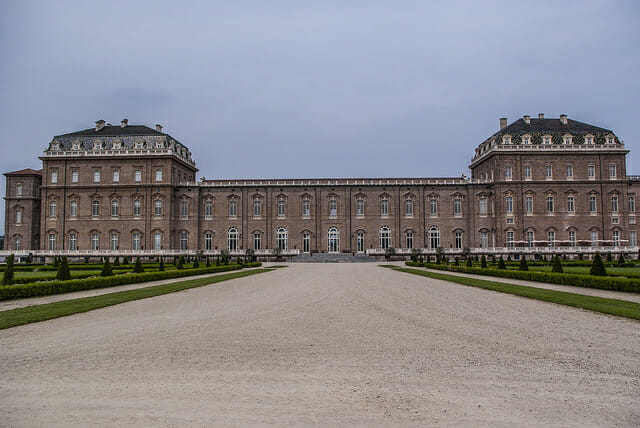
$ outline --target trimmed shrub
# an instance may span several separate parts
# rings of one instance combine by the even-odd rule
[[[176,264],[176,269],[181,270],[184,268],[184,264],[185,260],[183,256],[179,256],[178,260]]]
[[[599,252],[596,252],[592,264],[590,271],[590,275],[595,276],[607,276],[607,273],[603,262],[601,256]]]
[[[104,263],[100,276],[104,277],[113,276],[113,274],[111,264],[109,261],[109,258],[107,257]]]
[[[159,268],[158,266],[158,271],[161,272],[165,271],[165,269],[164,262],[162,257],[160,257]]]
[[[119,256],[116,256],[113,263],[113,267],[119,267],[120,265],[120,260]]]
[[[459,266],[459,262],[457,257],[455,257],[454,261],[454,265],[457,266]]]
[[[606,261],[608,262],[612,262],[613,261],[611,253],[607,253],[606,257]]]
[[[467,257],[466,264],[467,267],[471,267],[473,266],[472,261],[470,257]]]
[[[5,285],[9,285],[13,283],[14,277],[14,255],[10,254],[7,259],[7,262],[5,270],[4,269],[2,284]]]
[[[481,258],[480,262],[481,264],[481,268],[485,268],[484,269],[488,268],[487,263],[487,261],[485,255],[482,255]]]
[[[208,267],[212,266],[211,265],[209,258],[210,257],[206,257],[206,265],[204,266]]]
[[[622,253],[620,253],[618,260],[618,264],[619,266],[623,266],[625,265],[625,261],[624,257]]]
[[[221,253],[221,263],[224,265],[229,265],[230,255],[228,250],[222,250]],[[276,248],[275,250],[274,248],[274,254],[278,257],[276,258],[280,258],[282,251],[280,248]]]
[[[123,265],[128,265],[129,263],[129,258],[126,256],[124,256],[123,259]]]
[[[200,267],[199,264],[198,258],[195,258],[192,266],[193,269],[198,269]]]
[[[136,261],[133,269],[133,273],[143,273],[144,271],[144,266],[143,268],[139,255],[136,259]]]
[[[71,275],[68,263],[67,256],[63,257],[57,272],[56,276],[56,280],[64,281],[65,280],[69,280],[71,279]]]
[[[518,269],[520,271],[527,271],[529,270],[526,258],[527,257],[523,254],[522,253]]]
[[[501,270],[506,270],[506,266],[504,261],[501,255],[498,260],[498,269]]]
[[[558,255],[555,255],[552,265],[552,272],[555,273],[561,273],[565,272],[563,270],[562,264]]]

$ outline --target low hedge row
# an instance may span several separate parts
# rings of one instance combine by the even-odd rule
[[[490,268],[486,269],[481,268],[440,264],[407,262],[408,266],[423,266],[431,269],[499,277],[549,283],[589,288],[631,292],[640,293],[640,280],[628,278],[610,277],[599,277],[590,275],[557,273],[533,271],[502,270]]]
[[[5,286],[0,286],[0,300],[4,300],[66,293],[70,292],[138,283],[213,273],[231,271],[249,267],[256,267],[261,266],[261,263],[251,263],[243,265],[234,265],[216,266],[205,268],[182,270],[175,270],[160,272],[152,272],[136,274],[119,275],[107,277],[97,277],[86,279],[74,279],[67,281],[45,281],[34,283]]]

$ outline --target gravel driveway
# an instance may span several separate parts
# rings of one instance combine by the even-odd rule
[[[0,331],[0,425],[25,426],[72,426],[346,425],[541,426],[637,425],[640,420],[640,322],[624,319],[383,269],[374,264],[297,264],[275,271],[57,319]]]

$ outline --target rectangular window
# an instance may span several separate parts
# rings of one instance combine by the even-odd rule
[[[618,230],[614,230],[612,233],[613,245],[617,247],[618,246],[620,245],[620,239],[619,232]]]
[[[635,197],[633,196],[629,196],[628,199],[629,212],[631,213],[635,213]]]
[[[435,199],[430,199],[430,215],[433,216],[437,216],[438,211],[437,208],[437,200]]]
[[[527,214],[532,214],[533,212],[533,197],[531,196],[526,196],[525,199],[525,210]]]
[[[569,238],[571,248],[576,246],[576,232],[574,231],[569,231]]]
[[[333,217],[337,216],[337,200],[333,199],[329,201],[329,214],[332,218]]]
[[[75,251],[78,249],[77,246],[77,234],[75,233],[70,233],[69,236],[69,249],[73,251]]]
[[[209,201],[205,201],[205,219],[212,219],[213,217],[213,201],[207,200]]]
[[[260,250],[261,248],[261,234],[259,233],[254,233],[253,239],[254,245],[253,244],[254,250]]]
[[[570,213],[575,213],[575,197],[573,196],[568,196],[567,201],[567,211]]]
[[[454,216],[461,216],[462,214],[462,200],[459,198],[455,198],[454,201],[454,205],[453,209],[454,213]]]
[[[357,199],[356,204],[356,215],[359,216],[363,216],[364,214],[364,200],[362,199]]]
[[[15,214],[15,223],[17,224],[21,224],[22,222],[22,209],[16,209]]]
[[[180,235],[180,250],[187,250],[187,233],[185,232],[181,232]]]
[[[634,217],[629,217],[629,224],[631,225],[636,224],[636,218]]]
[[[510,166],[505,166],[505,179],[507,180],[511,180],[512,178],[512,167]]]
[[[132,248],[137,251],[140,250],[140,233],[136,232],[132,234]]]
[[[49,206],[49,217],[51,217],[53,218],[57,216],[57,202],[55,201],[50,201]]]
[[[546,209],[547,213],[553,213],[554,211],[554,200],[553,196],[547,196],[546,201]]]
[[[187,219],[188,217],[188,203],[186,200],[182,200],[180,203],[180,217],[183,219]]]
[[[382,216],[387,216],[388,214],[388,200],[386,199],[382,199],[380,205],[380,212]]]
[[[597,246],[598,244],[598,232],[594,230],[595,231],[591,231],[591,246]]]
[[[93,173],[93,183],[100,183],[101,179],[101,171],[99,170],[94,170]]]
[[[114,250],[118,250],[118,234],[114,233],[113,232],[110,236],[110,249],[116,251]]]
[[[556,239],[555,231],[548,231],[548,243],[549,247],[555,247],[555,243]]]
[[[483,248],[488,248],[488,234],[486,231],[482,231],[481,233],[480,231],[480,247]]]
[[[569,165],[569,166],[566,167],[566,171],[567,179],[573,179],[573,167]]]
[[[71,182],[74,183],[78,183],[79,175],[79,171],[77,170],[72,170],[71,173]]]
[[[406,237],[406,248],[409,249],[413,249],[414,247],[414,240],[413,233],[411,232],[407,232]]]
[[[253,209],[254,207],[254,214],[253,212],[254,217],[258,218],[261,217],[261,201],[259,200],[254,200]]]
[[[231,218],[235,218],[237,215],[237,203],[235,200],[231,200],[229,203],[229,215]]]
[[[405,206],[406,216],[408,217],[412,217],[413,215],[413,200],[411,199],[407,199],[405,202]],[[413,247],[409,247],[407,248],[411,248]]]
[[[52,170],[54,171],[51,171],[51,178],[50,182],[53,184],[57,183],[58,181],[58,172],[56,170]]]
[[[161,250],[162,248],[162,236],[161,232],[155,232],[153,236],[153,240],[154,250]]]
[[[285,201],[281,200],[277,203],[278,214],[277,212],[278,217],[285,217]]]
[[[534,247],[535,243],[534,242],[534,232],[532,231],[527,231],[526,233],[527,243],[528,247]]]
[[[304,199],[306,200],[303,200],[302,209],[302,214],[304,218],[310,217],[310,202],[308,199]]]
[[[112,200],[111,205],[111,216],[114,217],[118,216],[119,214],[119,201],[117,200]]]
[[[637,246],[637,236],[636,231],[629,231],[629,245],[633,247]]]
[[[141,200],[139,199],[135,199],[133,202],[133,215],[136,216],[136,217],[141,215]]]
[[[306,232],[303,235],[303,252],[305,253],[309,253],[310,251],[310,234]]]
[[[456,231],[455,234],[455,247],[456,249],[460,249],[463,248],[463,236],[462,232],[458,231]]]
[[[588,165],[588,179],[590,180],[594,180],[595,178],[595,166],[593,165]]]
[[[54,234],[49,234],[48,239],[48,247],[49,251],[55,251],[56,249],[56,235]]]
[[[117,170],[113,170],[113,182],[116,183],[120,182],[120,170],[116,169]]]
[[[597,206],[596,197],[594,196],[590,196],[589,199],[589,210],[591,214],[597,213]]]
[[[358,232],[357,235],[357,251],[361,253],[364,252],[364,235],[362,232]]]
[[[532,169],[530,165],[526,165],[525,167],[524,165],[524,176],[525,180],[531,180],[532,176]]]
[[[213,248],[213,237],[212,233],[208,232],[209,233],[205,233],[205,250],[207,251],[211,251]]]
[[[100,201],[98,200],[93,200],[92,203],[92,216],[99,216],[100,214]]]
[[[547,180],[551,180],[553,176],[552,167],[551,165],[546,165],[545,168],[545,177]]]
[[[135,170],[134,173],[134,181],[137,182],[141,182],[142,180],[142,171],[140,170]]]
[[[162,201],[163,200],[157,199],[155,200],[154,201],[154,216],[161,216],[162,214]]]
[[[507,214],[512,214],[513,212],[513,197],[509,196],[508,195],[505,199],[505,209]]]
[[[615,179],[617,175],[616,166],[617,165],[610,165],[609,168],[609,175],[610,179]]]
[[[479,199],[479,214],[482,215],[487,215],[487,198],[483,197]]]
[[[16,196],[22,196],[23,192],[23,187],[22,183],[17,183],[16,186]]]
[[[91,236],[91,250],[95,250],[94,251],[99,249],[99,236],[97,233],[93,233]]]
[[[514,243],[514,232],[512,231],[507,231],[506,236],[507,234],[507,241],[506,243],[507,247],[513,247]]]
[[[21,249],[21,237],[15,237],[14,240],[14,249],[17,251]]]
[[[611,199],[611,210],[613,213],[617,213],[618,211],[618,198],[617,196],[613,196]]]
[[[155,170],[155,182],[162,182],[162,170],[158,169],[159,170]]]

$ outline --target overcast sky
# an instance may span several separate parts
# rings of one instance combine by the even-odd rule
[[[0,86],[1,172],[42,166],[37,157],[55,135],[92,127],[98,118],[116,124],[124,117],[132,124],[162,124],[165,131],[189,147],[201,172],[206,178],[411,177],[459,176],[465,173],[475,146],[497,130],[500,116],[512,121],[525,114],[555,117],[565,112],[571,118],[614,130],[632,152],[628,159],[628,174],[640,173],[640,165],[634,166],[633,153],[639,151],[640,79],[640,3],[636,1],[459,1],[293,1],[170,2],[0,1]]]

